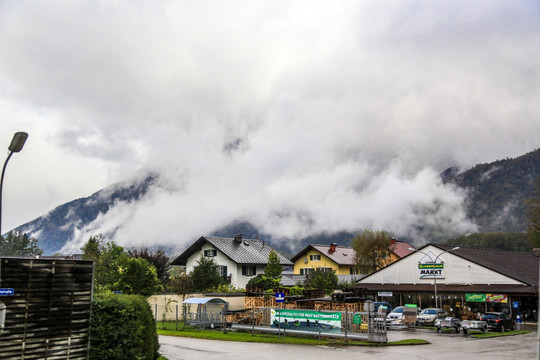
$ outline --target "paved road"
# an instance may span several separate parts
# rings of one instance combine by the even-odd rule
[[[411,346],[385,346],[377,347],[347,346],[343,347],[248,343],[215,341],[165,336],[160,336],[160,352],[170,360],[211,360],[215,359],[224,360],[228,359],[241,360],[255,359],[266,360],[337,359],[341,360],[356,359],[375,359],[380,360],[389,359],[412,360],[422,359],[453,360],[472,359],[476,360],[487,359],[536,359],[536,333],[522,335],[482,339],[476,339],[455,334],[439,334],[431,330],[416,330],[414,331],[403,331],[389,332],[389,341],[411,338],[423,339],[427,340],[432,344]]]

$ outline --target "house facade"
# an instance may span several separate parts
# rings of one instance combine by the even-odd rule
[[[333,271],[338,275],[355,275],[359,274],[355,258],[355,252],[352,247],[344,246],[339,246],[335,243],[327,245],[310,244],[291,259],[294,264],[294,274],[299,275],[306,275],[320,268],[324,270]],[[384,260],[385,267],[386,266],[406,256],[412,252],[411,247],[408,243],[392,239],[391,244],[386,251],[382,251],[380,255]]]
[[[201,237],[174,260],[171,265],[182,265],[186,267],[186,272],[190,273],[197,264],[201,256],[214,260],[218,266],[218,270],[223,278],[237,288],[245,288],[250,279],[259,274],[263,273],[267,264],[268,257],[273,248],[263,241],[256,239],[245,239],[240,235],[231,238],[205,236]],[[277,253],[281,266],[292,266],[292,262],[285,258],[281,254]]]
[[[294,264],[294,275],[307,275],[315,271],[315,269],[321,269],[329,271],[333,271],[338,275],[354,275],[358,273],[354,257],[355,257],[354,250],[350,247],[339,246],[334,243],[327,245],[310,244],[291,259]]]

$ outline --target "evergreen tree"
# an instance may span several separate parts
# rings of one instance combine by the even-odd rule
[[[318,268],[307,276],[304,285],[306,288],[317,289],[323,289],[327,295],[331,295],[338,286],[338,278],[334,270],[329,271]]]
[[[201,255],[200,259],[199,259],[197,264],[190,273],[193,282],[194,290],[203,292],[207,290],[218,286],[222,284],[223,280],[221,276],[218,271],[218,266],[213,259],[205,257]]]
[[[267,265],[265,268],[264,274],[266,277],[273,278],[278,278],[280,277],[283,270],[283,266],[280,263],[277,253],[273,250],[269,253]]]
[[[528,207],[528,223],[527,234],[529,238],[530,244],[534,247],[540,247],[540,177],[538,177],[535,184],[532,194],[528,199],[526,203]]]
[[[30,237],[20,232],[12,231],[8,233],[6,237],[0,236],[0,255],[9,256],[35,256],[43,254],[43,250],[39,248],[37,239]]]

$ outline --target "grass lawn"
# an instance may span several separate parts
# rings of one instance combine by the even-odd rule
[[[378,343],[372,343],[364,341],[349,341],[324,338],[320,340],[316,337],[296,336],[289,334],[285,337],[272,334],[260,333],[253,334],[244,332],[230,331],[225,332],[218,330],[201,330],[188,326],[184,327],[183,323],[179,323],[178,329],[180,330],[176,331],[176,322],[157,323],[157,330],[159,335],[164,335],[216,340],[229,341],[271,343],[278,343],[308,345],[344,345],[367,346],[381,346],[410,345],[427,344],[427,341],[418,339],[410,339],[382,344]]]
[[[524,330],[514,330],[516,331],[495,332],[489,332],[485,333],[485,334],[480,332],[476,333],[471,333],[470,336],[476,338],[489,338],[493,337],[510,336],[522,334],[527,334],[531,332],[532,331]]]

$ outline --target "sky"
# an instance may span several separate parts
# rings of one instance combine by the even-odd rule
[[[467,194],[440,181],[439,174],[452,165],[464,170],[477,164],[519,156],[538,148],[540,141],[540,3],[536,1],[372,1],[368,0],[252,1],[82,1],[0,1],[0,144],[7,148],[16,130],[30,133],[23,151],[12,156],[4,178],[2,233],[31,220],[66,202],[84,197],[112,184],[139,178],[150,172],[159,174],[158,184],[139,203],[121,203],[86,227],[78,229],[64,251],[76,250],[90,235],[114,231],[118,244],[174,245],[180,248],[236,220],[249,221],[266,234],[293,239],[324,232],[384,229],[422,244],[430,240],[426,228],[453,234],[473,233],[477,226],[466,218],[463,205]]]

